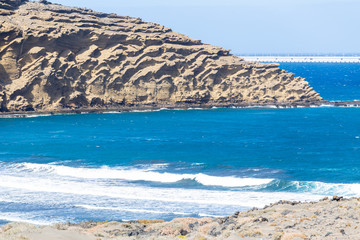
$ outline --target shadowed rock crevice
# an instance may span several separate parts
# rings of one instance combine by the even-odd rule
[[[0,3],[0,9],[12,10],[17,8],[18,7],[22,4],[26,2],[28,2],[28,0],[1,0]]]
[[[0,85],[6,101],[2,100],[2,108],[11,111],[22,111],[26,109],[33,109],[37,111],[55,111],[63,109],[90,108],[103,109],[124,106],[179,106],[189,104],[217,105],[242,104],[287,104],[316,103],[323,99],[301,78],[278,68],[278,64],[267,64],[247,62],[240,58],[230,54],[228,50],[202,43],[158,24],[145,22],[140,19],[96,12],[86,9],[66,7],[44,1],[32,2],[9,0],[0,2]]]

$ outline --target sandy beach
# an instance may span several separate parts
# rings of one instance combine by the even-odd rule
[[[191,239],[201,240],[210,239],[268,239],[283,240],[316,239],[358,239],[360,235],[360,198],[345,199],[335,196],[331,198],[325,198],[317,202],[310,202],[302,203],[298,202],[280,201],[262,209],[254,209],[244,212],[239,212],[224,218],[179,218],[168,222],[160,220],[140,220],[128,222],[87,222],[78,224],[64,223],[48,226],[37,226],[25,223],[11,223],[1,227],[0,234],[0,240],[63,240],[106,240],[111,239],[115,240],[126,239]]]

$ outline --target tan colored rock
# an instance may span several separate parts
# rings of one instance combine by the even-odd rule
[[[271,240],[293,240],[312,239],[319,240],[328,239],[332,240],[341,239],[360,239],[360,198],[351,198],[353,199],[325,200],[314,202],[300,203],[281,201],[263,209],[255,209],[222,218],[203,218],[199,219],[193,218],[180,218],[167,222],[156,220],[142,220],[130,222],[87,222],[78,224],[62,223],[51,226],[36,226],[24,223],[11,223],[0,227],[0,240],[17,240],[21,239],[34,240],[64,239],[83,240],[107,240],[158,239],[188,239],[199,240],[212,239],[227,240],[245,239],[252,240],[256,239]],[[276,217],[273,212],[280,212]]]
[[[202,43],[158,24],[145,22],[140,19],[96,12],[87,9],[71,8],[45,2],[26,2],[18,0],[0,0],[0,105],[2,111],[23,111],[28,110],[47,111],[82,108],[120,108],[124,106],[178,106],[188,104],[221,105],[262,104],[290,104],[319,102],[322,98],[303,79],[278,68],[278,64],[267,64],[247,62],[240,58],[230,54],[228,50]]]

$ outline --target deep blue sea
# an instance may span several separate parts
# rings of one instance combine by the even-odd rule
[[[306,79],[310,84],[324,99],[333,101],[340,100],[360,100],[360,63],[281,63],[280,67],[288,71],[296,74],[296,76],[300,76]]]
[[[57,222],[79,222],[88,220],[101,221],[106,220],[163,219],[168,220],[179,217],[223,216],[254,207],[260,207],[279,200],[318,200],[326,196],[338,195],[347,196],[360,196],[360,108],[350,107],[327,107],[282,109],[257,107],[240,109],[212,109],[166,110],[146,112],[64,115],[0,119],[0,224],[12,221],[23,221],[41,224],[49,224]],[[360,99],[360,64],[338,63],[287,63],[280,66],[308,79],[310,83],[326,100],[349,100]]]

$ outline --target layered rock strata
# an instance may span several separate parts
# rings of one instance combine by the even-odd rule
[[[38,2],[29,2],[22,0],[1,0],[0,5],[0,111],[49,111],[65,109],[90,108],[120,108],[124,106],[179,106],[188,104],[219,105],[237,105],[297,104],[318,102],[322,99],[309,85],[304,79],[280,69],[277,64],[252,63],[230,54],[228,50],[202,43],[158,24],[145,22],[140,19],[96,12],[86,9],[66,7],[42,1]]]

